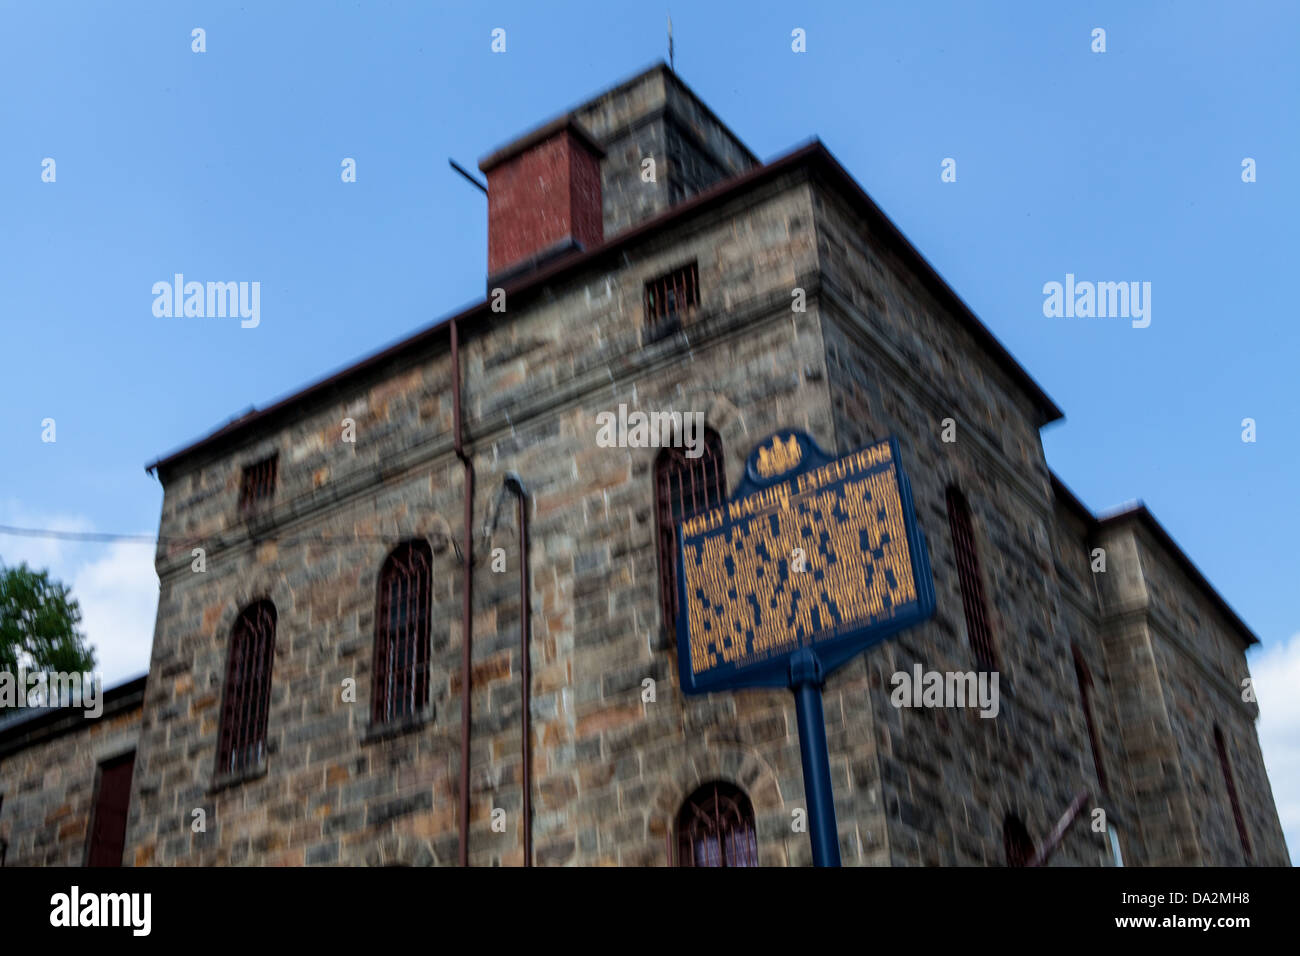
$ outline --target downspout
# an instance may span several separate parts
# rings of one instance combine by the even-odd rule
[[[462,680],[459,839],[459,865],[469,866],[469,786],[471,719],[471,675],[473,556],[472,515],[474,484],[474,469],[472,461],[464,450],[462,430],[461,384],[458,322],[453,318],[450,323],[453,406],[453,436],[455,453],[464,466],[464,521],[463,525]]]
[[[521,775],[522,799],[524,867],[532,866],[531,759],[530,704],[530,641],[531,635],[528,494],[519,476],[512,471],[505,476],[504,487],[516,496],[519,534],[520,574],[521,587],[520,596],[520,656],[522,711],[522,770]]]

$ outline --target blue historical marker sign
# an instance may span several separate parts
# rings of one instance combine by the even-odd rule
[[[915,520],[910,486],[900,466],[898,442],[892,437],[839,458],[828,457],[806,433],[786,429],[761,442],[750,455],[742,483],[730,500],[679,524],[677,635],[681,682],[687,694],[761,686],[794,686],[790,664],[802,651],[824,676],[870,646],[931,616],[934,606],[933,583],[926,546]]]
[[[839,866],[840,855],[821,695],[826,675],[868,647],[931,616],[934,606],[933,584],[925,542],[916,525],[910,487],[900,467],[898,444],[893,437],[833,460],[804,432],[785,429],[759,444],[750,455],[742,483],[730,500],[684,521],[678,526],[678,648],[681,685],[688,694],[769,686],[788,686],[794,695],[814,865]]]

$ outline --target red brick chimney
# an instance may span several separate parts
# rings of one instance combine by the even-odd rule
[[[489,236],[489,280],[516,276],[553,257],[575,249],[589,248],[603,241],[603,213],[600,162],[605,150],[570,116],[565,116],[527,135],[481,160],[478,167],[488,178]]]

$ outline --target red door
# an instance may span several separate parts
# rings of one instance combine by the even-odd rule
[[[101,765],[99,786],[92,819],[88,867],[121,867],[124,848],[134,757],[133,753]]]

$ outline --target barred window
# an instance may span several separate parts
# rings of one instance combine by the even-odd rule
[[[1005,858],[1007,867],[1025,867],[1033,860],[1035,853],[1033,841],[1023,821],[1015,814],[1008,814],[1004,821],[1003,836]]]
[[[748,796],[736,786],[722,782],[713,782],[700,787],[684,803],[677,817],[678,865],[682,867],[754,867],[759,866],[753,808]]]
[[[1225,738],[1219,726],[1215,725],[1214,730],[1215,744],[1237,831],[1246,863],[1251,863],[1252,854],[1250,842],[1227,751]]]
[[[1108,781],[1100,745],[1100,740],[1094,717],[1091,696],[1093,685],[1091,673],[1077,644],[1071,644],[1075,670],[1080,692],[1082,705],[1093,758],[1099,784],[1102,790],[1108,790]]]
[[[251,604],[241,612],[232,630],[218,749],[218,773],[233,773],[255,766],[264,759],[266,742],[277,615],[273,603],[267,599]]]
[[[249,512],[270,501],[274,493],[276,483],[278,464],[278,455],[273,455],[247,466],[243,470],[240,490],[239,507],[241,512]]]
[[[647,340],[652,341],[677,331],[681,326],[681,320],[692,312],[699,304],[698,267],[695,261],[645,283],[644,299]]]
[[[947,508],[969,640],[980,670],[992,671],[998,668],[980,569],[970,510],[965,498],[955,486],[947,490]]]
[[[419,713],[427,705],[429,694],[429,653],[432,552],[425,541],[411,541],[398,546],[387,558],[380,574],[377,603],[372,718],[375,723],[381,724]]]
[[[717,433],[707,428],[702,438],[704,452],[697,458],[687,457],[685,448],[664,448],[657,458],[655,468],[656,511],[661,597],[664,626],[671,631],[675,626],[678,604],[676,572],[677,538],[677,525],[684,520],[724,501],[726,497],[726,481],[722,443]]]

